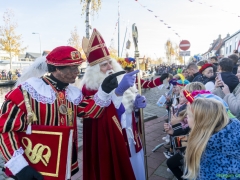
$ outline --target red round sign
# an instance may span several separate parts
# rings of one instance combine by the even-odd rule
[[[182,40],[179,45],[179,48],[184,51],[188,50],[190,47],[190,42],[187,40]]]

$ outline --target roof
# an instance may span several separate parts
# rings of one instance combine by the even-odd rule
[[[48,55],[51,51],[44,50],[42,54],[43,55]]]
[[[25,59],[28,54],[33,57],[36,58],[41,56],[41,54],[39,53],[26,52]]]
[[[214,40],[214,42],[210,48],[209,48],[207,52],[206,52],[201,55],[204,55],[212,51],[213,49],[215,52],[215,54],[219,54],[219,52],[221,48],[225,41],[225,39],[228,37],[223,38],[223,39],[220,37],[217,38],[219,39]]]
[[[225,41],[229,40],[231,38],[240,33],[240,30],[239,30],[232,35],[225,39]]]

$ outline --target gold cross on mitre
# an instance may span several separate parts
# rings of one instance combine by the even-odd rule
[[[83,45],[84,49],[87,49],[86,55],[88,57],[90,53],[91,52],[97,49],[100,49],[101,47],[101,49],[104,54],[104,56],[108,56],[108,55],[105,48],[106,48],[106,46],[104,40],[101,39],[101,34],[96,30],[94,30],[91,37],[89,41],[84,38]],[[99,43],[97,45],[93,46],[92,45],[94,41],[95,43],[95,39],[97,39]],[[87,43],[88,45],[86,45]],[[87,46],[87,48],[85,47]]]
[[[191,104],[194,100],[194,99],[191,94],[192,93],[190,93],[186,90],[183,91],[184,95]]]
[[[99,45],[96,46],[99,48],[101,48],[104,54],[104,56],[108,56],[107,55],[105,48],[105,43],[103,42],[102,41],[99,35],[97,33],[97,38],[99,42]]]

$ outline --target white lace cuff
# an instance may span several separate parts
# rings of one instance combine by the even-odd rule
[[[112,94],[112,101],[116,109],[119,109],[120,106],[123,98],[123,96],[117,96],[114,91]]]
[[[15,151],[13,156],[12,157],[5,165],[13,174],[14,175],[15,175],[19,172],[25,167],[29,165],[28,163],[23,156],[22,153],[19,153],[19,150],[17,150],[18,152]]]
[[[97,93],[95,94],[93,98],[96,104],[100,106],[101,107],[108,107],[110,105],[112,96],[112,92],[111,92],[108,94],[103,91],[101,87],[102,86],[100,86]]]

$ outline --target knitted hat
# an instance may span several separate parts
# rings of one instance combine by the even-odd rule
[[[189,81],[185,79],[184,81],[180,80],[177,80],[177,81],[176,85],[183,86],[184,86],[190,83]]]
[[[210,93],[209,91],[201,90],[194,91],[191,93],[189,93],[189,92],[185,90],[183,91],[184,95],[189,102],[191,103],[195,100],[193,99],[201,98],[214,99],[222,103],[226,110],[229,117],[230,118],[234,118],[235,116],[230,112],[228,104],[221,98],[220,97]]]
[[[212,66],[214,65],[210,64],[207,63],[203,65],[199,70],[200,74],[201,73],[206,69],[209,67],[214,67]]]
[[[171,84],[175,86],[176,84],[177,86],[177,79],[173,79],[169,81],[169,84]]]

